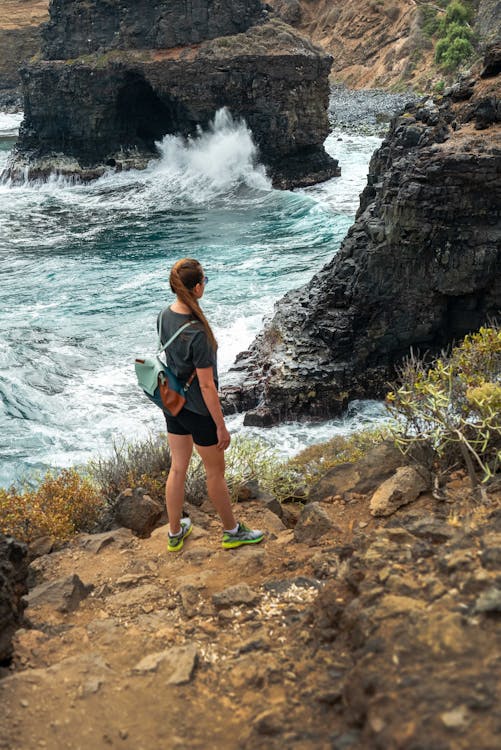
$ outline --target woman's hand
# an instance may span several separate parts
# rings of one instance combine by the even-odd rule
[[[218,439],[217,448],[221,450],[225,450],[229,447],[231,440],[230,434],[227,429],[224,423],[222,425],[217,427],[217,437]]]
[[[202,396],[210,414],[215,422],[217,431],[217,448],[220,450],[225,450],[229,447],[231,439],[230,435],[226,427],[223,414],[214,380],[212,366],[205,368],[197,368],[197,374],[201,390]]]

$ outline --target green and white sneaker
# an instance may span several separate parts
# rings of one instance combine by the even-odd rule
[[[168,552],[177,552],[181,550],[183,546],[185,537],[186,539],[192,531],[193,527],[190,518],[182,518],[180,522],[181,528],[180,532],[176,535],[168,534],[168,547],[167,545]]]
[[[225,549],[229,549],[236,548],[243,545],[260,543],[264,537],[264,532],[257,530],[252,530],[243,524],[239,522],[237,532],[232,533],[225,531],[223,535],[222,546]]]

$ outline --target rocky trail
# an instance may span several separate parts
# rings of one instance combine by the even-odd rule
[[[491,493],[487,507],[464,500],[468,488],[461,472],[451,477],[441,501],[427,493],[395,511],[393,507],[371,511],[366,467],[343,467],[318,486],[316,499],[304,506],[284,506],[286,524],[258,498],[238,505],[242,521],[268,531],[264,544],[230,551],[221,550],[219,524],[208,503],[189,509],[195,528],[180,554],[166,554],[167,526],[158,527],[149,538],[139,538],[123,528],[95,535],[79,535],[64,549],[37,557],[31,564],[27,614],[31,626],[16,631],[14,659],[0,681],[0,747],[12,750],[100,748],[277,748],[343,750],[349,748],[495,750],[501,729],[500,689],[501,535],[500,493]]]

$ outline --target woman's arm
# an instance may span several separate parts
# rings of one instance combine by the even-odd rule
[[[196,371],[200,386],[203,399],[211,416],[216,424],[218,441],[217,446],[219,449],[224,450],[229,447],[231,438],[225,424],[217,390],[215,385],[213,371],[212,367],[197,368]]]

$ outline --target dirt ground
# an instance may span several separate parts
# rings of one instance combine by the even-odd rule
[[[251,525],[267,528],[267,538],[262,544],[230,551],[221,549],[219,521],[213,516],[194,510],[194,530],[180,554],[166,554],[167,527],[158,528],[149,539],[135,539],[128,530],[97,553],[92,550],[92,537],[78,537],[69,548],[37,559],[32,565],[40,582],[76,575],[94,588],[73,613],[63,613],[46,604],[26,610],[34,629],[20,631],[16,643],[15,672],[0,682],[2,710],[0,747],[14,750],[121,747],[148,750],[155,747],[232,749],[250,747],[330,748],[325,739],[325,704],[315,699],[327,686],[329,665],[343,660],[342,654],[332,654],[330,648],[312,647],[304,615],[320,584],[314,572],[319,552],[346,541],[354,524],[352,514],[331,511],[338,521],[334,533],[313,548],[293,541],[293,533],[256,501],[241,505],[240,518]],[[215,606],[211,596],[237,584],[246,584],[256,594],[252,603]],[[184,659],[182,648],[188,649],[188,659],[195,652],[193,673],[182,684],[168,685],[177,657]],[[145,656],[167,651],[173,654],[145,673],[135,670]],[[336,722],[328,718],[333,733]]]

